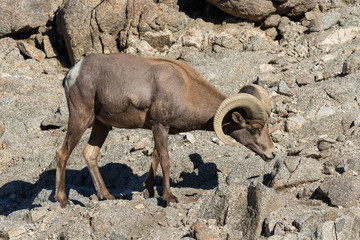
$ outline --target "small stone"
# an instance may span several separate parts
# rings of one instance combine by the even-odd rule
[[[5,131],[5,124],[4,126],[3,122],[0,121],[0,138],[4,135]]]
[[[277,29],[274,27],[272,27],[265,30],[266,35],[272,39],[273,40],[275,40],[278,34]]]
[[[58,52],[55,49],[51,43],[50,39],[48,35],[44,35],[43,38],[43,42],[42,40],[43,46],[43,48],[46,55],[46,57],[51,58],[58,56]]]
[[[290,88],[289,88],[285,82],[286,81],[280,80],[279,84],[278,85],[278,90],[277,92],[282,95],[289,96],[293,96],[294,94]]]
[[[277,109],[277,110],[279,117],[286,117],[288,116],[288,112],[284,106],[279,106]]]
[[[61,114],[60,111],[58,111],[44,119],[41,123],[41,129],[44,130],[59,128],[65,126],[67,123],[67,117]]]
[[[324,151],[330,149],[332,145],[333,144],[329,142],[322,140],[324,141],[319,141],[318,145],[318,149],[321,151]]]
[[[139,204],[135,206],[135,209],[143,209],[146,207],[142,204]]]
[[[40,209],[35,209],[29,212],[30,220],[33,222],[31,223],[35,223],[39,221],[43,218],[44,218],[47,213],[48,213],[48,209],[46,208],[47,209],[42,208],[38,208]]]
[[[273,66],[270,64],[260,64],[259,68],[260,72],[264,73],[267,72],[273,72],[275,70],[274,66]]]
[[[313,148],[307,148],[303,150],[299,153],[299,156],[311,158],[316,158],[316,159],[320,158],[320,154],[315,147]]]
[[[24,41],[19,41],[17,44],[18,47],[21,52],[25,55],[38,61],[41,61],[45,59],[45,53],[39,49],[38,49],[34,46]]]
[[[257,78],[256,83],[261,86],[264,87],[273,87],[277,85],[279,81],[277,77],[271,74],[272,75],[268,74],[264,75],[261,75],[257,76]]]
[[[298,166],[300,162],[300,157],[296,156],[288,156],[285,160],[284,162],[286,166],[290,172],[291,173],[295,171]]]
[[[97,195],[96,194],[92,194],[90,197],[90,200],[97,201],[99,201],[99,199]]]
[[[301,74],[297,76],[296,81],[297,85],[300,86],[304,86],[309,84],[314,83],[314,76],[312,74],[308,73],[303,73],[305,74]]]
[[[353,52],[349,57],[344,63],[343,65],[342,74],[347,75],[355,72],[359,70],[360,68],[360,50]]]
[[[336,111],[330,107],[324,106],[322,106],[319,110],[316,115],[317,118],[327,117],[336,113]]]
[[[225,144],[221,141],[220,140],[220,139],[216,137],[212,137],[211,139],[211,143],[212,142],[216,144],[221,146]]]
[[[270,15],[268,18],[267,17],[263,23],[263,25],[265,28],[276,27],[279,25],[281,18],[282,17],[278,14],[272,14],[274,15]]]
[[[305,124],[306,120],[305,118],[300,115],[294,115],[296,116],[289,117],[286,122],[285,125],[285,130],[288,132],[293,132],[299,129]]]
[[[324,78],[324,77],[322,72],[316,72],[314,78],[315,76],[315,81],[317,82],[325,79]]]
[[[20,239],[19,236],[25,233],[26,233],[26,229],[25,226],[17,226],[19,227],[15,227],[7,231],[7,235],[8,239],[14,239],[16,237],[18,239]]]
[[[184,137],[185,142],[187,142],[193,144],[196,142],[194,135],[190,133],[186,133]]]
[[[345,172],[352,172],[356,174],[360,174],[360,160],[356,159],[348,159],[345,163],[345,164],[344,168]]]
[[[190,227],[190,229],[191,237],[196,239],[199,240],[218,240],[219,238],[216,233],[215,235],[208,226],[199,219]]]

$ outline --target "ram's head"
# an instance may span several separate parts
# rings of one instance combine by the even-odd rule
[[[257,85],[248,85],[243,87],[237,95],[225,99],[219,107],[214,118],[214,129],[219,139],[225,143],[231,145],[236,144],[226,135],[229,135],[238,142],[242,144],[260,156],[267,162],[275,157],[275,150],[274,145],[269,133],[268,125],[269,117],[271,110],[271,105],[270,98],[264,89]]]

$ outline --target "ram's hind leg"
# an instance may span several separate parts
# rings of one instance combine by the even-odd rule
[[[69,202],[66,196],[65,191],[65,181],[66,165],[71,153],[78,143],[88,126],[88,122],[79,120],[78,122],[73,122],[75,121],[69,118],[68,130],[66,134],[65,138],[61,146],[57,149],[56,154],[57,163],[56,174],[56,190],[55,199],[60,202],[60,207],[65,207]]]
[[[154,140],[156,152],[155,150],[154,154],[157,154],[157,158],[160,163],[161,169],[162,167],[163,177],[163,200],[167,202],[168,206],[171,203],[178,202],[178,200],[176,196],[171,192],[170,187],[170,162],[168,152],[168,136],[169,128],[159,123],[160,124],[153,124],[152,129]]]
[[[145,190],[144,192],[144,196],[145,198],[154,197],[155,195],[154,187],[155,183],[155,179],[157,170],[160,160],[158,151],[154,147],[154,154],[152,162],[150,168],[149,172],[146,179],[144,183]]]
[[[109,192],[105,185],[102,177],[99,170],[98,165],[98,156],[100,149],[104,142],[109,132],[110,128],[99,121],[95,120],[92,127],[92,131],[88,143],[83,152],[84,159],[90,172],[92,180],[98,195],[99,199],[104,199],[111,200],[116,199]]]

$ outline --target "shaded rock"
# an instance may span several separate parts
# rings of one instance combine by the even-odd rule
[[[217,0],[207,0],[225,12],[231,15],[245,19],[256,21],[261,21],[270,15],[270,14],[275,12],[276,10],[272,2],[268,0],[242,0],[238,1],[230,0],[223,1]]]
[[[46,55],[46,57],[48,57],[49,58],[58,56],[58,53],[52,44],[48,35],[44,35],[43,40],[43,48]]]
[[[45,53],[47,58],[51,58],[59,56],[59,52],[63,50],[64,46],[62,40],[61,42],[57,33],[54,29],[51,29],[47,31],[36,35],[36,39],[37,43],[42,49]]]
[[[356,205],[357,200],[360,196],[360,176],[353,176],[348,178],[334,177],[329,177],[325,179],[318,189],[321,194],[329,198],[332,204],[336,206],[350,207]]]
[[[49,20],[53,18],[55,12],[60,5],[64,1],[60,0],[4,0],[0,2],[0,14],[1,18],[0,25],[0,38],[5,36],[24,32],[32,30],[37,28],[41,26],[45,26]]]
[[[21,52],[25,55],[36,60],[41,61],[45,59],[45,53],[39,49],[35,47],[35,46],[24,41],[19,41],[17,44],[18,47]]]
[[[317,17],[313,20],[310,22],[309,29],[312,32],[319,32],[328,29],[334,25],[338,23],[341,17],[341,13],[335,11],[333,12],[327,12]]]

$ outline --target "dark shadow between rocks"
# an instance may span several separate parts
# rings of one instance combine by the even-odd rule
[[[187,16],[193,19],[201,18],[202,19],[207,22],[210,22],[216,24],[220,24],[228,19],[231,19],[236,18],[224,12],[215,6],[209,3],[205,0],[199,0],[195,1],[189,0],[178,0],[177,3],[180,12],[184,12]]]

